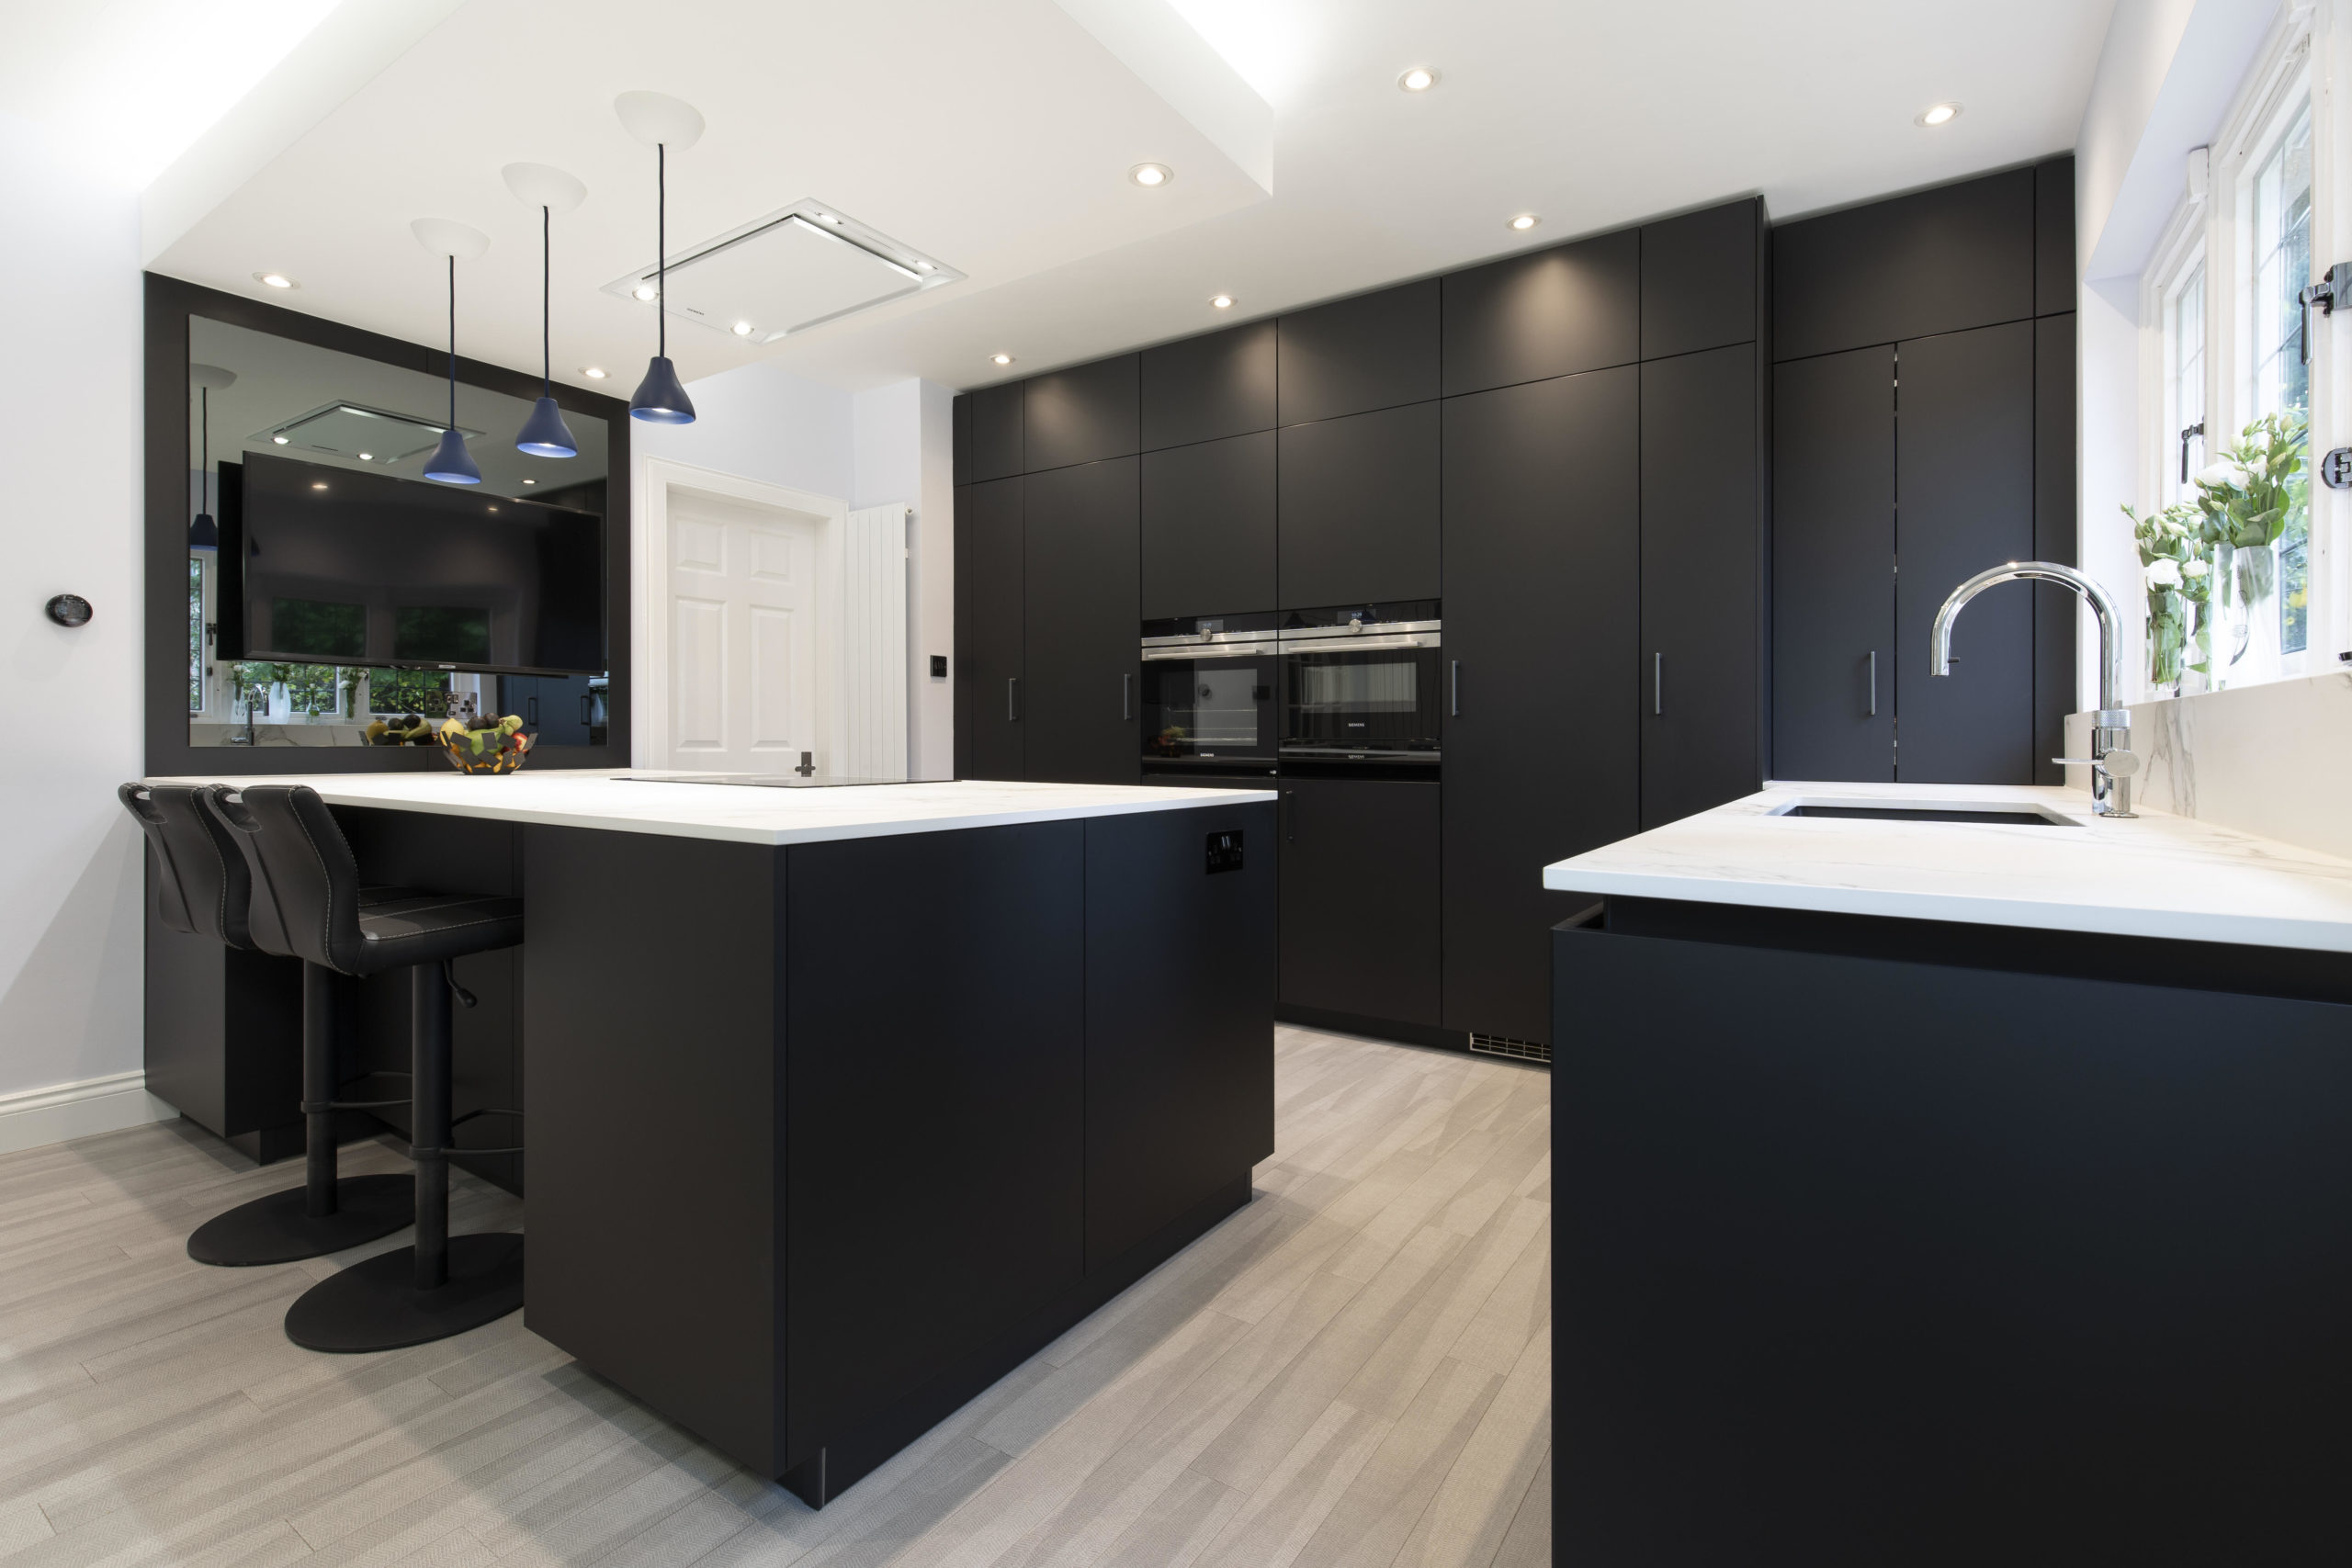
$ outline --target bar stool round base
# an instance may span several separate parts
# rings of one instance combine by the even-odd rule
[[[322,1217],[308,1215],[306,1190],[296,1188],[246,1202],[213,1217],[191,1234],[186,1246],[189,1258],[202,1264],[231,1267],[268,1265],[322,1257],[382,1237],[414,1223],[414,1179],[404,1174],[344,1178],[336,1183],[337,1213]]]
[[[284,1321],[288,1338],[300,1347],[326,1353],[356,1353],[394,1349],[444,1339],[493,1321],[522,1307],[524,1292],[524,1235],[512,1233],[456,1235],[448,1239],[448,1281],[434,1291],[419,1292],[413,1283],[414,1248],[405,1247],[365,1260],[313,1286],[291,1305]]]

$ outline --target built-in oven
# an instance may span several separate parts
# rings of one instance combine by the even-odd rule
[[[1288,614],[1279,633],[1284,712],[1279,754],[1285,761],[1416,765],[1439,763],[1442,739],[1441,620],[1436,601],[1345,607]]]
[[[1266,613],[1145,622],[1141,640],[1141,726],[1143,759],[1156,770],[1246,771],[1274,766],[1279,735],[1276,615]]]

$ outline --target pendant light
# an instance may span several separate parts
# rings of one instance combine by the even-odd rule
[[[571,211],[585,197],[585,185],[565,172],[542,164],[516,164],[507,165],[501,173],[511,192],[526,203],[538,208],[542,215],[542,295],[543,390],[515,441],[516,449],[529,456],[568,459],[577,455],[578,445],[551,394],[551,273],[550,252],[551,217],[553,210]]]
[[[211,468],[209,454],[209,394],[211,389],[228,388],[237,380],[235,373],[215,366],[196,363],[191,366],[191,378],[199,390],[200,418],[200,441],[198,512],[189,525],[187,543],[189,550],[218,550],[220,541],[217,523],[210,507]]]
[[[488,249],[489,236],[470,226],[443,219],[418,219],[412,222],[412,232],[425,250],[447,256],[449,315],[449,421],[424,468],[424,478],[450,484],[473,485],[481,483],[482,475],[468,451],[457,420],[457,368],[455,299],[455,262],[460,257],[475,260]]]
[[[702,116],[689,105],[662,94],[648,92],[623,93],[615,101],[616,111],[631,136],[657,150],[657,272],[655,299],[658,322],[657,355],[650,360],[646,376],[631,399],[630,414],[637,419],[654,423],[681,424],[694,422],[695,412],[666,353],[666,149],[673,144],[684,151],[697,141],[705,127]]]

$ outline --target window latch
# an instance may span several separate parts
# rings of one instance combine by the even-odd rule
[[[2300,351],[2301,363],[2309,363],[2309,317],[2312,307],[2316,303],[2324,315],[2331,316],[2339,302],[2352,302],[2352,264],[2340,263],[2330,266],[2318,282],[2307,286],[2298,293],[2301,310]]]

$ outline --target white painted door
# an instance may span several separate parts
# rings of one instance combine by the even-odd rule
[[[797,513],[673,489],[669,499],[671,671],[670,766],[683,769],[779,773],[791,770],[808,751],[822,772],[817,671],[820,523]]]

